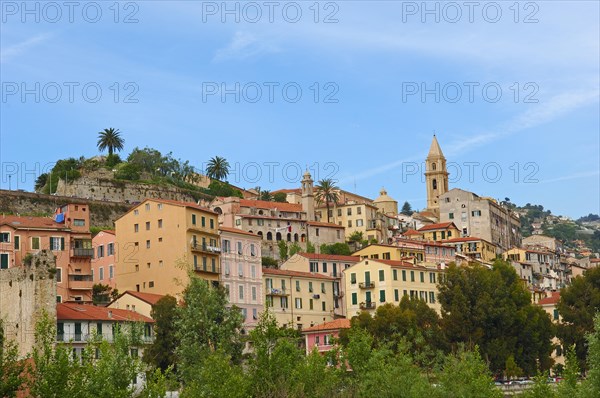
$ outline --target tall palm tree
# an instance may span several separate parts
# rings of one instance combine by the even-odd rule
[[[215,156],[209,160],[207,165],[206,172],[207,176],[212,179],[223,180],[228,176],[229,172],[230,166],[226,159],[218,156]]]
[[[99,151],[103,151],[108,148],[109,156],[113,155],[114,151],[119,151],[123,149],[124,139],[120,135],[119,129],[109,128],[98,133],[99,137],[97,144]]]
[[[338,204],[339,196],[339,188],[335,184],[335,180],[328,178],[319,181],[316,187],[316,193],[315,197],[318,203],[325,203],[327,211],[327,219],[330,223],[330,203]]]

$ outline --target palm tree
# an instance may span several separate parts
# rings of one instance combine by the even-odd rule
[[[271,192],[268,190],[262,190],[260,193],[259,200],[266,201],[272,201],[273,199]]]
[[[99,137],[97,144],[99,151],[102,151],[108,148],[109,156],[112,156],[114,151],[119,151],[123,149],[124,139],[120,135],[119,129],[109,128],[98,133]]]
[[[327,210],[327,217],[329,223],[330,221],[330,203],[337,204],[339,197],[339,188],[335,184],[335,180],[328,178],[319,181],[316,187],[316,193],[315,197],[318,203],[325,203]]]
[[[218,156],[215,156],[209,160],[206,170],[206,175],[212,179],[222,180],[227,178],[230,166],[226,159]]]

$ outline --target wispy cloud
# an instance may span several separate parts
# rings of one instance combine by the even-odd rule
[[[468,137],[464,137],[445,145],[444,153],[451,156],[470,151],[510,135],[551,122],[579,108],[599,102],[600,92],[596,89],[584,91],[576,91],[559,94],[529,110],[517,115],[502,126],[492,131],[479,133]],[[359,180],[378,175],[409,163],[413,164],[423,160],[424,152],[418,156],[414,156],[375,167],[364,171],[339,182],[341,183]],[[585,176],[572,177],[563,179],[581,178]],[[547,180],[552,183],[555,180]]]
[[[25,54],[29,50],[34,47],[48,40],[52,34],[44,33],[32,37],[24,41],[11,45],[5,47],[0,50],[0,63],[6,63],[19,56]]]
[[[278,46],[268,39],[262,38],[258,38],[254,33],[240,31],[236,31],[230,43],[225,48],[218,49],[212,61],[221,61],[229,59],[244,59],[270,53],[278,52],[279,50]]]
[[[541,180],[540,183],[552,183],[556,182],[572,180],[576,179],[592,177],[596,176],[600,176],[600,171],[590,171],[586,172],[582,172],[574,173],[569,175],[553,178],[551,179]]]

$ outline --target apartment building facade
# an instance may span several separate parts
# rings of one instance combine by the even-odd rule
[[[328,298],[334,294],[334,286],[335,278],[315,273],[267,268],[263,268],[263,278],[265,297],[265,309],[273,312],[279,325],[295,328],[299,330],[322,323],[334,320],[334,309],[332,303]]]
[[[264,307],[261,255],[261,240],[258,235],[233,228],[221,227],[220,233],[222,253],[221,264],[221,277],[222,283],[229,295],[229,303],[239,308],[242,314],[245,329],[250,330],[254,328]]]
[[[115,264],[116,256],[116,239],[114,231],[106,230],[101,231],[92,238],[92,245],[94,252],[94,256],[91,261],[92,268],[93,282],[97,284],[109,285],[112,289],[117,289],[116,280],[116,268]]]
[[[476,237],[457,237],[459,238],[448,239],[440,242],[443,246],[454,248],[456,254],[461,255],[473,260],[491,264],[497,258],[497,247],[486,240]]]
[[[116,241],[118,249],[116,283],[119,289],[123,291],[127,290],[177,296],[182,292],[189,280],[188,272],[193,271],[197,276],[218,286],[221,271],[220,256],[221,252],[217,214],[206,208],[190,203],[159,199],[148,199],[133,208],[115,222]]]
[[[330,300],[334,310],[334,317],[345,317],[345,306],[343,300],[344,293],[343,270],[348,268],[356,263],[361,259],[357,256],[332,255],[313,253],[296,253],[280,266],[280,269],[305,272],[315,273],[334,278],[333,285],[333,294],[327,297]]]
[[[89,209],[87,205],[75,204],[68,204],[57,208],[53,217],[32,217],[8,216],[4,215],[0,217],[0,269],[21,266],[30,259],[30,255],[34,254],[44,249],[50,250],[56,259],[57,302],[83,301],[90,302],[92,297],[92,278],[91,261],[93,254],[91,235],[89,231]]]
[[[517,214],[499,204],[493,199],[479,196],[471,192],[460,189],[454,188],[440,196],[439,204],[440,212],[440,222],[454,222],[458,228],[462,237],[476,236],[495,245],[499,254],[508,249],[521,246],[520,220]]]
[[[413,299],[419,299],[424,301],[432,308],[439,312],[441,307],[437,299],[437,283],[442,272],[441,267],[430,267],[418,266],[406,261],[385,260],[377,259],[364,259],[344,271],[345,277],[345,291],[346,313],[349,318],[361,311],[375,311],[377,306],[389,303],[398,304],[403,296],[407,296]]]

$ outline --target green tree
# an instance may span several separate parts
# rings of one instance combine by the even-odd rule
[[[283,192],[278,192],[274,194],[273,195],[273,201],[277,202],[286,203],[287,203],[287,195]]]
[[[351,243],[360,243],[364,240],[363,233],[362,231],[355,231],[349,236],[348,241]]]
[[[600,306],[600,267],[588,269],[583,275],[572,279],[571,284],[562,290],[560,299],[557,307],[562,318],[562,321],[558,327],[558,335],[563,345],[569,347],[574,346],[579,362],[580,368],[587,369],[586,361],[587,351],[585,335],[594,329],[594,317]]]
[[[289,246],[288,255],[288,257],[292,257],[293,255],[302,251],[302,249],[298,243],[296,241]]]
[[[522,374],[522,369],[520,369],[515,361],[514,356],[514,355],[510,354],[506,360],[504,373],[506,378],[510,379],[521,376]]]
[[[401,214],[409,216],[413,214],[413,211],[411,206],[409,202],[407,201],[405,201],[401,209]]]
[[[278,243],[279,256],[281,260],[287,260],[288,256],[288,248],[287,243],[283,240],[279,240]]]
[[[122,150],[124,145],[124,139],[122,138],[118,129],[108,128],[98,133],[98,139],[97,146],[99,151],[103,151],[106,149],[108,149],[109,156],[113,155],[114,152]]]
[[[478,345],[481,355],[488,362],[493,373],[499,375],[503,373],[508,358],[511,354],[525,374],[535,374],[538,364],[544,369],[549,369],[552,363],[550,357],[552,349],[551,340],[554,334],[554,329],[550,319],[543,309],[531,304],[529,293],[511,265],[501,260],[495,260],[492,270],[479,265],[460,267],[451,264],[439,285],[438,299],[441,305],[442,325],[445,334],[451,344],[465,343],[471,346]]]
[[[585,336],[588,344],[588,355],[587,360],[588,370],[586,379],[582,382],[580,396],[584,398],[591,398],[600,396],[600,315],[598,312],[594,318],[594,329]]]
[[[337,204],[339,197],[339,189],[336,185],[333,179],[328,178],[319,181],[316,187],[316,193],[315,198],[319,204],[325,203],[327,211],[327,219],[330,223],[330,207],[332,203]]]
[[[116,179],[119,179],[131,181],[136,181],[140,179],[140,171],[139,166],[134,163],[122,163],[117,166],[115,175],[114,175]]]
[[[230,166],[226,159],[222,157],[216,156],[209,160],[206,169],[206,173],[209,178],[218,180],[222,180],[226,179],[229,173]]]
[[[183,304],[177,310],[178,314],[176,323],[177,337],[180,343],[176,351],[178,359],[178,372],[184,385],[197,381],[197,376],[204,365],[205,359],[212,353],[219,350],[236,362],[241,359],[243,345],[239,331],[242,327],[242,317],[238,307],[229,307],[226,293],[224,288],[211,286],[207,282],[190,273],[190,281],[183,293]]]
[[[337,242],[339,243],[329,244],[322,244],[320,247],[320,252],[321,254],[344,255],[351,255],[351,251],[347,243],[343,243]]]
[[[307,253],[315,253],[316,251],[315,247],[313,243],[309,241],[307,241]]]
[[[108,285],[100,284],[94,284],[92,290],[92,301],[94,305],[102,304],[106,304],[110,302],[110,301],[118,296],[118,292]]]
[[[24,376],[25,366],[25,362],[23,359],[19,358],[18,347],[14,341],[5,338],[3,323],[0,318],[0,397],[11,398],[17,396],[17,392],[22,390],[22,388],[26,381]]]
[[[213,196],[234,197],[238,197],[242,198],[243,196],[241,192],[233,187],[229,183],[213,180],[209,185],[208,189],[208,193]]]
[[[457,354],[448,356],[445,364],[439,376],[439,397],[472,397],[501,398],[503,395],[501,391],[494,386],[490,371],[478,352],[476,345],[473,351],[468,351],[461,349]]]
[[[267,256],[263,256],[261,259],[262,265],[263,267],[272,268],[276,268],[278,267],[278,263],[277,260],[271,257]]]
[[[34,190],[37,192],[41,192],[42,188],[47,184],[49,177],[48,173],[41,173],[36,179],[34,186]]]
[[[151,317],[155,320],[154,329],[155,338],[152,344],[145,349],[144,354],[144,361],[165,372],[169,369],[176,370],[176,350],[179,345],[176,326],[177,320],[177,301],[173,296],[167,295],[156,302],[151,311]]]
[[[263,190],[260,192],[259,199],[259,200],[266,201],[272,201],[273,199],[273,197],[270,191],[268,190]]]
[[[579,382],[580,373],[577,356],[572,348],[566,349],[565,358],[565,366],[562,374],[563,380],[557,387],[557,394],[558,398],[571,398],[576,397],[579,391],[578,380]]]

